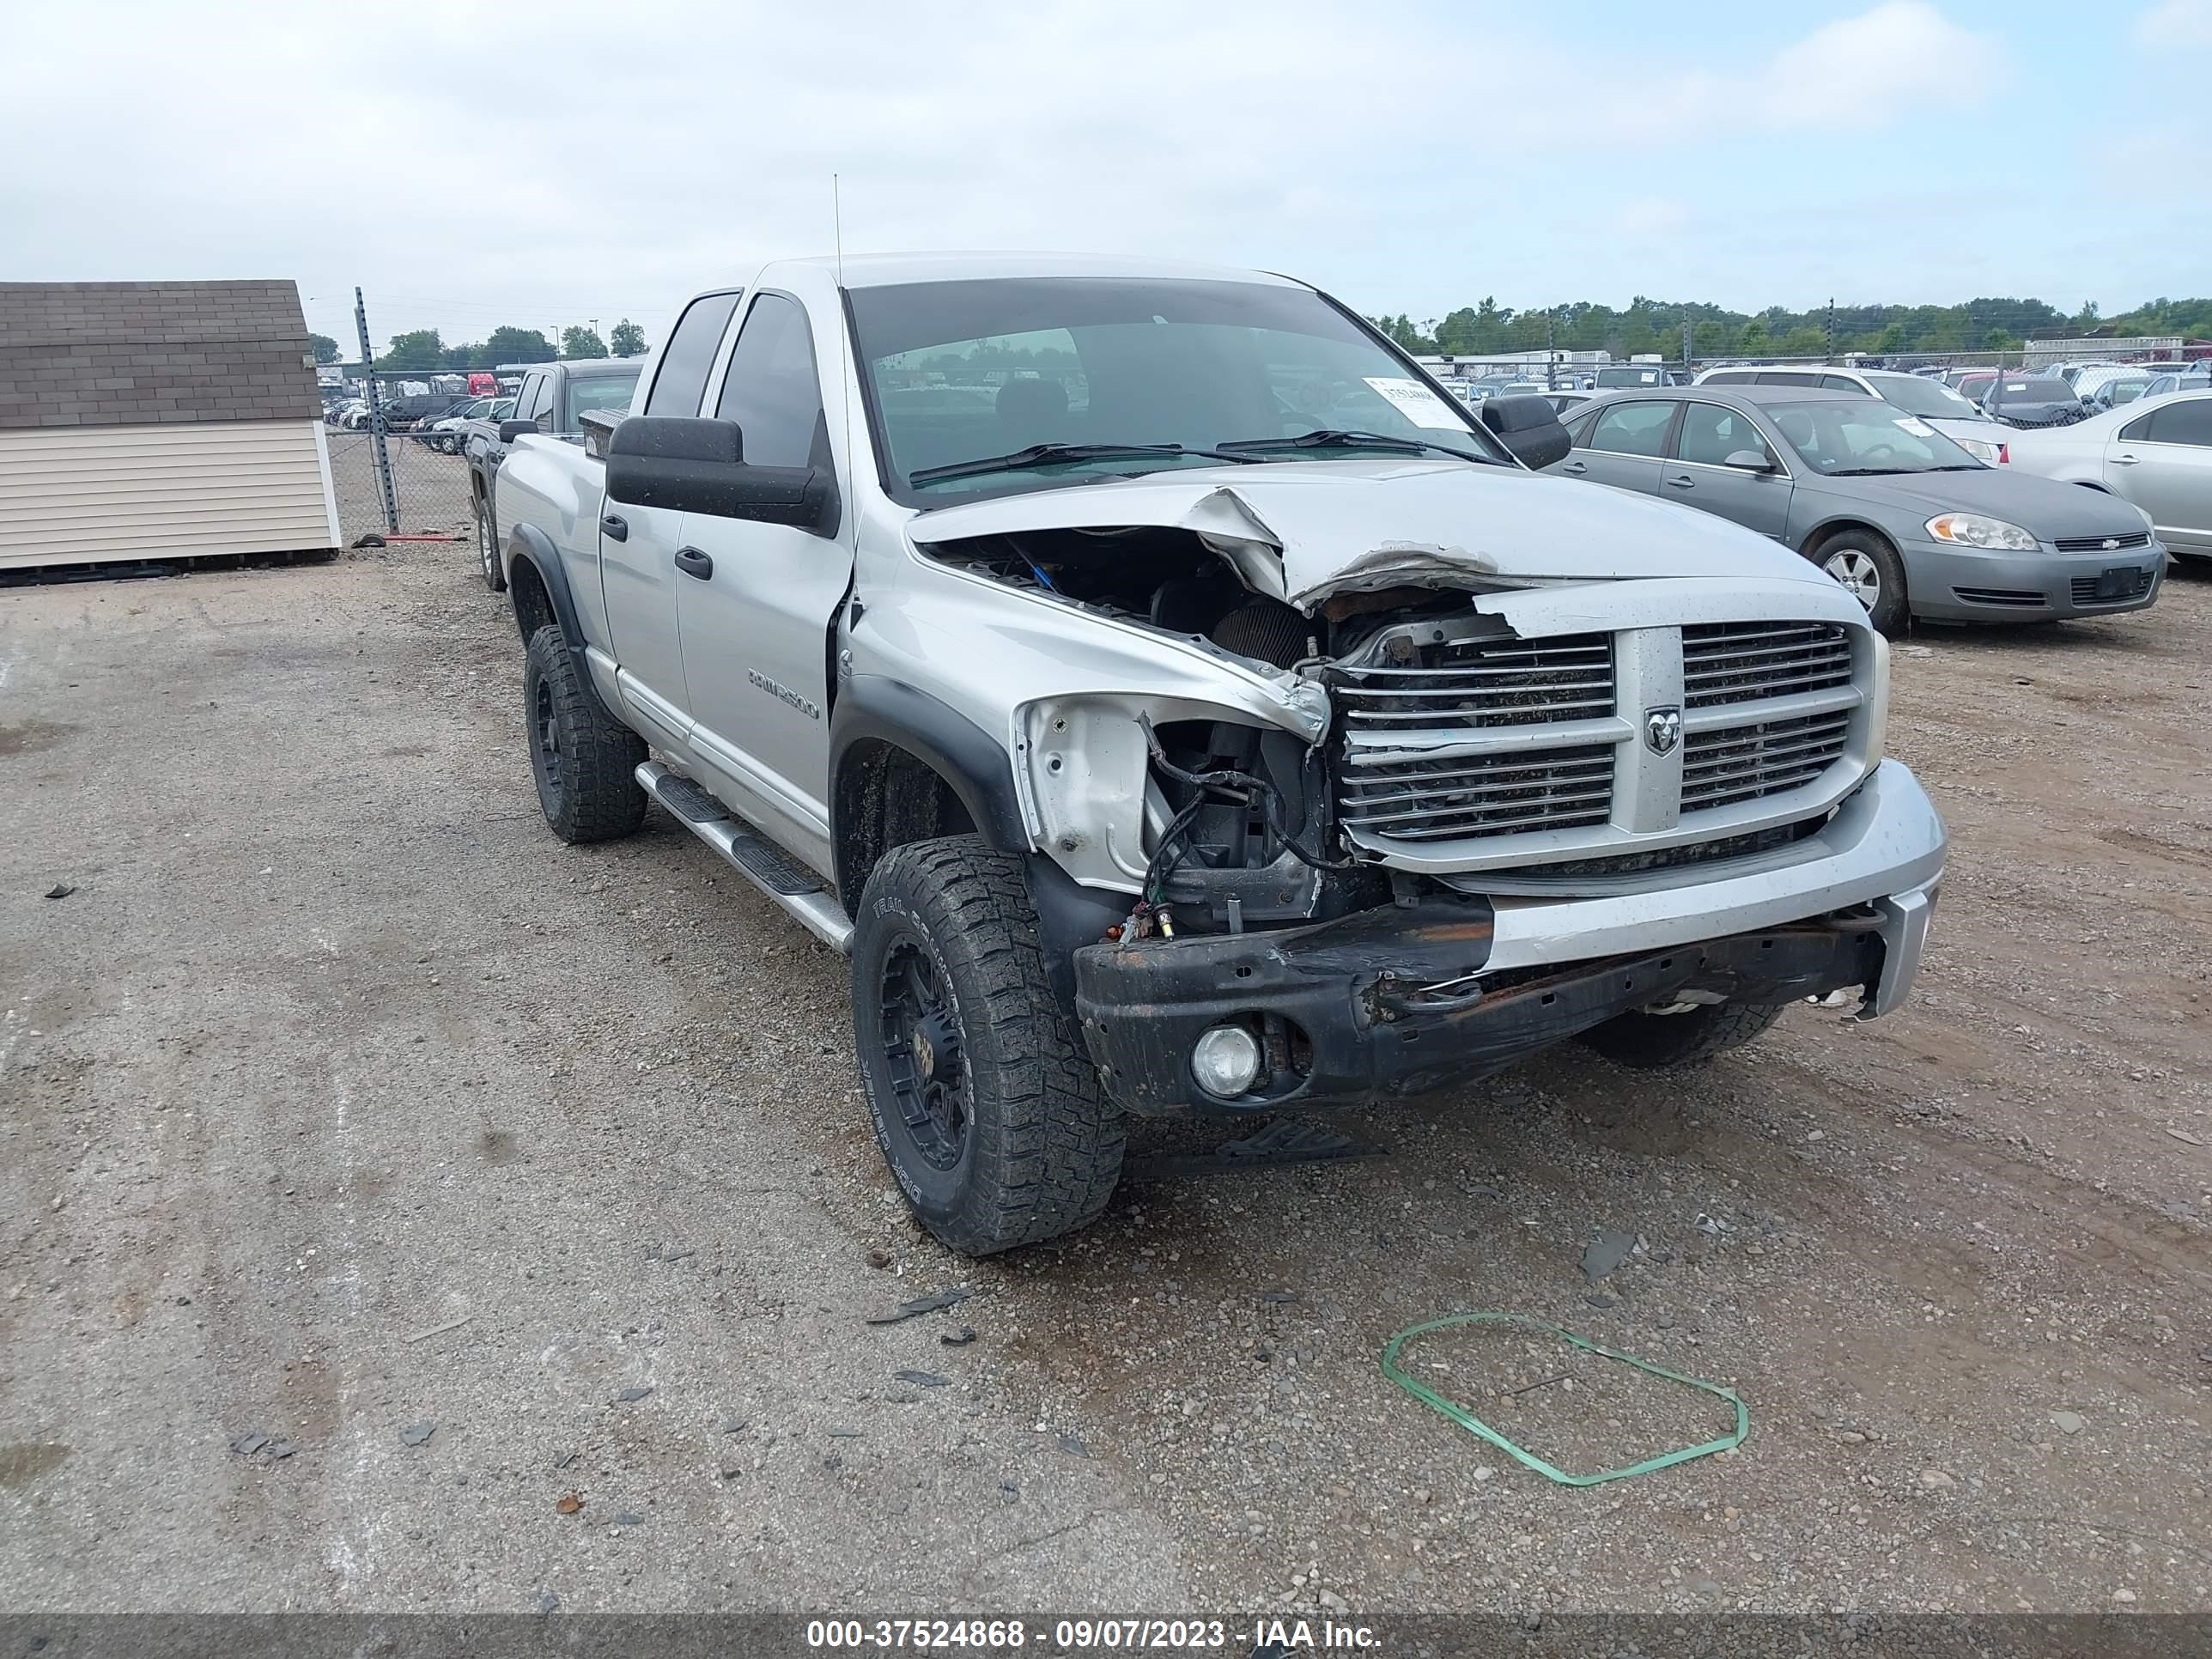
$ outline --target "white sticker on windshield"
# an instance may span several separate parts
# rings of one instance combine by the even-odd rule
[[[1366,383],[1415,424],[1425,428],[1465,430],[1465,422],[1452,411],[1446,401],[1417,380],[1407,378],[1364,377]]]
[[[1914,436],[1923,438],[1932,435],[1934,429],[1926,422],[1916,416],[1904,416],[1894,422],[1899,428]]]

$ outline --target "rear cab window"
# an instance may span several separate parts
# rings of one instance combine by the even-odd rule
[[[648,416],[696,416],[724,332],[741,296],[738,290],[703,295],[687,307],[665,345],[641,414]]]

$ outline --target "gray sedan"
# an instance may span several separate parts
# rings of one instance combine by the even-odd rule
[[[1953,622],[2008,622],[2106,614],[2145,607],[2155,599],[2167,556],[2142,512],[2114,496],[1984,465],[1923,420],[1873,399],[1783,386],[1648,388],[1599,398],[1564,417],[1573,449],[1548,470],[1680,502],[1730,519],[1803,553],[1856,594],[1883,632],[1899,632],[1909,617]]]

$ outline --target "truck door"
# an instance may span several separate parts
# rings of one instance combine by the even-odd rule
[[[842,520],[816,530],[695,514],[684,517],[677,599],[685,678],[690,693],[694,757],[719,773],[719,791],[792,850],[819,861],[828,849],[828,645],[832,617],[849,584],[854,561]],[[739,427],[744,461],[759,465],[832,468],[823,386],[806,311],[788,295],[757,293],[744,315],[713,415]]]
[[[601,584],[616,661],[648,695],[630,700],[667,739],[680,741],[689,733],[688,697],[678,639],[678,594],[685,580],[676,569],[675,556],[682,544],[683,514],[672,509],[608,501],[604,504],[599,538]],[[696,298],[684,311],[663,351],[653,384],[639,413],[696,418],[709,374],[738,296],[732,292]],[[626,679],[626,695],[635,690]]]

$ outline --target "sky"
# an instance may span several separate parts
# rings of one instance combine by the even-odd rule
[[[2008,0],[2002,6],[1932,0],[1566,0],[1540,7],[1483,0],[1214,0],[1202,6],[1125,7],[1090,0],[622,0],[397,5],[13,0],[0,67],[0,281],[292,277],[316,330],[352,344],[352,289],[366,291],[374,338],[434,326],[450,344],[495,328],[635,319],[655,343],[685,295],[748,276],[763,260],[831,248],[835,173],[847,252],[1013,247],[1134,253],[1281,270],[1318,283],[1361,311],[1431,318],[1488,296],[1519,310],[1571,301],[1708,300],[1735,308],[2033,295],[2069,309],[2212,292],[2212,0]]]

